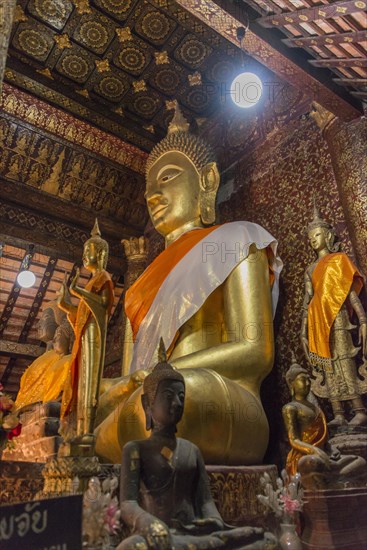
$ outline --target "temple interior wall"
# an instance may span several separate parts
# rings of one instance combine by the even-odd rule
[[[355,256],[327,144],[315,123],[306,117],[291,122],[272,137],[248,154],[244,154],[223,182],[223,190],[227,185],[233,191],[219,206],[220,222],[244,219],[261,225],[279,240],[279,252],[284,264],[281,279],[279,304],[275,319],[276,351],[275,364],[272,372],[263,384],[262,397],[271,428],[270,442],[267,457],[268,462],[277,462],[283,457],[283,465],[288,446],[285,440],[282,427],[281,408],[291,398],[283,376],[291,363],[292,351],[303,366],[307,367],[300,344],[301,309],[303,300],[304,288],[303,280],[305,268],[313,261],[314,255],[308,244],[306,227],[313,217],[313,200],[314,196],[323,217],[333,224],[342,243],[342,249],[355,260]],[[360,131],[356,136],[356,141],[362,138]],[[327,412],[328,403],[322,403]]]

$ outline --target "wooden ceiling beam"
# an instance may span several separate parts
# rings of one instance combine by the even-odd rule
[[[1,383],[4,387],[7,382],[9,377],[16,362],[17,358],[15,357],[10,357],[8,363],[3,372],[0,383]]]
[[[12,311],[19,296],[21,288],[16,279],[15,280],[11,292],[10,292],[6,303],[3,309],[0,320],[0,335],[1,337],[8,323],[11,316]],[[32,258],[35,251],[31,249],[25,253],[20,267],[19,272],[28,268],[31,264]]]
[[[57,263],[57,258],[51,257],[48,262],[37,292],[21,333],[18,342],[22,343],[26,342],[27,337],[32,326],[36,318],[51,280],[54,271]]]
[[[329,88],[307,71],[306,67],[302,67],[292,60],[284,53],[278,50],[276,46],[269,43],[263,36],[262,29],[248,30],[240,45],[237,35],[238,28],[244,27],[244,23],[216,3],[212,0],[174,0],[184,9],[232,43],[238,48],[243,50],[257,61],[265,66],[285,81],[304,92],[305,96],[310,98],[310,102],[315,100],[328,110],[336,114],[343,120],[350,120],[362,115],[361,111],[353,106],[336,92]]]
[[[309,60],[309,62],[312,66],[324,68],[324,67],[328,68],[333,67],[367,67],[367,58],[340,58],[332,57],[334,58],[321,59]]]
[[[23,343],[7,341],[8,340],[0,340],[0,356],[16,357],[15,358],[19,357],[28,359],[32,359],[36,358],[45,352],[45,348],[38,345],[34,345]]]
[[[337,78],[333,79],[333,81],[340,85],[347,86],[362,87],[367,86],[367,78]]]
[[[256,23],[266,28],[282,27],[288,25],[305,23],[310,21],[330,19],[358,12],[363,12],[366,7],[366,3],[353,0],[343,0],[329,4],[325,4],[308,8],[286,12],[279,14],[262,17],[256,20]]]
[[[360,99],[365,100],[367,99],[367,91],[355,91],[351,92],[352,95]]]
[[[366,39],[366,31],[353,31],[355,32],[339,33],[327,34],[319,36],[312,36],[282,39],[282,42],[289,47],[293,48],[300,47],[327,46],[342,44],[348,44],[360,42]]]

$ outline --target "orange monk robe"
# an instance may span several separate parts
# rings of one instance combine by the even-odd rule
[[[327,436],[327,427],[325,415],[320,408],[318,415],[309,427],[300,434],[300,439],[305,443],[307,443],[316,447],[322,448]],[[286,466],[286,470],[289,476],[294,476],[297,472],[298,463],[301,458],[307,454],[293,447],[287,456]]]
[[[21,377],[20,387],[15,404],[17,409],[19,409],[26,405],[44,401],[44,395],[49,383],[49,369],[53,367],[53,365],[59,361],[60,357],[53,349],[48,351],[47,351],[32,362]]]
[[[61,417],[62,418],[76,408],[78,389],[78,384],[80,375],[81,361],[81,339],[87,325],[90,320],[92,313],[83,299],[80,299],[76,314],[68,314],[68,318],[73,327],[75,335],[75,339],[71,354],[70,367],[68,377],[66,381],[62,400]],[[110,294],[108,316],[110,316],[113,303],[113,286],[111,278],[108,272],[103,270],[91,278],[85,286],[84,289],[95,294],[99,294],[107,287]]]
[[[337,315],[348,296],[351,290],[355,290],[358,295],[363,287],[363,278],[353,263],[345,253],[333,253],[321,258],[315,268],[312,275],[313,296],[308,307],[308,331],[310,358],[313,364],[320,364],[324,366],[331,363],[331,352],[329,343],[330,339],[330,332]]]
[[[184,234],[158,255],[155,259],[135,282],[126,292],[125,301],[125,312],[130,321],[132,329],[134,342],[139,329],[140,325],[145,317],[151,306],[159,289],[169,274],[175,267],[193,247],[202,241],[212,232],[220,227],[219,224],[208,228],[201,228],[192,230]],[[269,265],[269,270],[270,284],[272,285],[274,281],[274,273]],[[270,259],[272,252],[268,246],[267,254]],[[173,346],[171,344],[168,356]]]
[[[214,230],[218,228],[218,225],[208,228],[192,230],[184,234],[163,251],[147,268],[143,273],[127,291],[125,299],[125,312],[130,321],[133,333],[134,342],[141,322],[149,310],[160,287],[168,275],[178,263],[196,244],[202,240]]]

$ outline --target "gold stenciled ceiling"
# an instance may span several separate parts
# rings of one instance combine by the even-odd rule
[[[19,0],[12,34],[6,73],[6,80],[103,128],[146,150],[150,150],[154,143],[164,135],[167,123],[172,115],[170,109],[172,100],[177,99],[190,119],[212,116],[219,108],[219,83],[229,82],[241,59],[240,52],[218,35],[198,22],[191,25],[184,24],[190,16],[177,6],[167,8],[167,3],[159,0],[73,0]],[[208,82],[208,88],[201,85]]]

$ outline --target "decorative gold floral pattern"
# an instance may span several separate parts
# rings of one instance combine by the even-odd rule
[[[162,13],[158,11],[149,11],[138,22],[135,29],[137,33],[155,44],[160,44],[164,42],[172,31],[174,27],[174,23],[167,16]]]
[[[57,65],[57,69],[64,74],[73,80],[77,82],[84,83],[87,79],[92,70],[92,66],[88,62],[83,56],[71,53],[62,57]]]
[[[153,85],[161,91],[168,93],[174,93],[180,83],[180,78],[178,73],[174,69],[168,68],[162,68],[154,75],[151,81]]]
[[[149,62],[149,59],[143,51],[136,47],[132,46],[126,46],[121,49],[118,55],[116,60],[118,65],[122,68],[127,70],[133,74],[140,74]]]
[[[41,32],[41,28],[31,28],[24,26],[28,24],[21,24],[14,38],[14,45],[36,59],[42,61],[46,59],[53,46],[53,35],[49,32]]]
[[[88,20],[90,21],[85,21],[81,24],[80,29],[76,30],[75,38],[80,40],[90,48],[97,53],[103,53],[111,38],[112,32],[109,32],[107,28],[101,23],[93,20]],[[106,24],[108,21],[106,18]]]
[[[181,61],[187,65],[192,68],[196,68],[200,66],[203,62],[210,54],[212,50],[202,42],[196,38],[192,36],[187,36],[184,40],[180,45],[175,51],[175,56],[177,60]]]
[[[73,8],[72,3],[68,0],[31,0],[28,7],[30,13],[35,15],[46,22],[53,27],[58,30],[63,28]]]
[[[124,18],[130,9],[132,4],[132,0],[95,0],[95,3],[105,10],[110,13],[116,17],[120,18]]]
[[[121,80],[114,76],[107,76],[102,79],[98,84],[96,88],[96,91],[108,99],[114,101],[119,101],[126,90],[126,88]]]
[[[136,111],[144,117],[150,118],[156,113],[159,108],[159,102],[157,99],[153,99],[151,96],[145,95],[141,95],[133,101],[133,107],[135,111]]]

